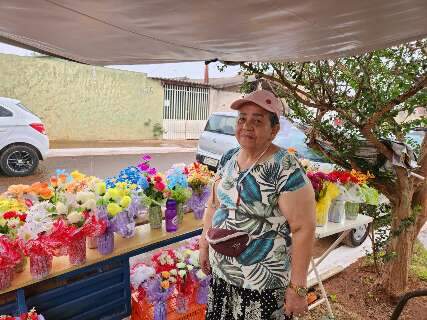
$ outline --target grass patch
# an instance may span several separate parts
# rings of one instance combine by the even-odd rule
[[[420,279],[424,281],[427,281],[427,250],[420,241],[417,240],[415,244],[414,245],[414,250],[412,259],[410,267],[411,272]]]

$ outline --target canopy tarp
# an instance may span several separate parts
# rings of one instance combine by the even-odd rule
[[[210,1],[198,0],[101,0],[0,0],[0,41],[13,44],[88,64],[99,65],[158,63],[217,59],[227,61],[308,61],[357,54],[379,48],[387,47],[427,36],[427,0],[273,0],[247,0],[243,1],[225,0]]]

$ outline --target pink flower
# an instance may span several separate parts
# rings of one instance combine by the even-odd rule
[[[150,155],[146,154],[147,155],[143,155],[142,160],[144,161],[148,161],[152,159],[152,157]]]
[[[155,175],[157,172],[158,171],[154,168],[151,168],[147,170],[147,173],[151,175]]]
[[[154,188],[158,190],[159,191],[163,191],[166,187],[164,183],[160,182],[155,182],[154,184]]]
[[[142,171],[146,171],[150,168],[148,164],[146,163],[142,163],[138,165],[138,168]]]

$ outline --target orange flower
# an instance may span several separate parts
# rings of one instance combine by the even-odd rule
[[[50,179],[50,183],[52,186],[52,187],[56,188],[58,185],[58,178],[56,176],[52,176]]]
[[[25,194],[31,192],[31,187],[28,185],[18,184],[20,185],[13,185],[9,186],[7,192],[11,194],[16,196],[18,198],[22,198],[23,194]]]
[[[66,182],[67,178],[68,177],[64,174],[60,174],[58,177],[61,184],[64,184]]]
[[[162,273],[161,271],[161,275],[163,279],[168,279],[170,275],[171,274],[167,271],[163,271]]]
[[[161,282],[161,287],[164,289],[168,289],[170,285],[169,281],[167,280]]]

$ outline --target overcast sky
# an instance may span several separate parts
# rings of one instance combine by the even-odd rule
[[[185,77],[197,79],[203,78],[204,74],[204,62],[186,62],[184,63],[154,64],[152,65],[132,65],[110,66],[113,68],[145,73],[152,77]],[[236,75],[239,69],[238,67],[229,67],[223,72],[219,72],[217,68],[218,64],[212,62],[209,66],[209,76],[213,78],[220,77],[230,77]],[[32,51],[27,50],[9,45],[0,42],[0,53],[13,54],[23,56],[27,56],[31,55]]]

